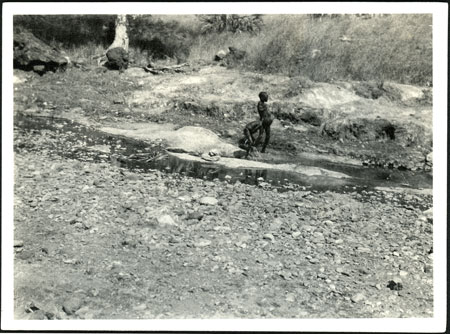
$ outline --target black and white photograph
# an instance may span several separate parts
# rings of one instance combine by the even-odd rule
[[[448,5],[443,3],[343,3],[339,6],[322,3],[47,3],[3,3],[2,147],[2,329],[205,330],[289,330],[427,331],[446,328],[447,55]]]

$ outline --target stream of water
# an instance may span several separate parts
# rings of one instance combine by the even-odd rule
[[[139,172],[145,172],[156,169],[170,173],[211,180],[215,179],[261,185],[261,182],[282,189],[352,191],[370,190],[376,187],[407,187],[417,189],[432,187],[432,177],[429,173],[350,165],[317,160],[299,159],[298,164],[322,168],[350,175],[350,179],[340,179],[322,176],[309,176],[298,173],[269,169],[229,168],[217,165],[211,162],[201,162],[181,159],[167,153],[161,144],[149,143],[128,138],[108,134],[69,120],[46,117],[37,117],[17,115],[14,120],[14,125],[18,131],[49,131],[56,136],[60,136],[71,147],[58,145],[51,147],[54,152],[62,156],[88,161],[108,161],[113,164]]]

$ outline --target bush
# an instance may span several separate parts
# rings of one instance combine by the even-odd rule
[[[90,44],[102,45],[107,47],[113,42],[115,31],[115,15],[14,15],[13,20],[14,28],[22,27],[32,32],[38,38],[49,44],[61,46],[66,48],[81,47]]]
[[[199,15],[198,17],[201,22],[201,32],[204,34],[215,32],[220,33],[227,31],[234,33],[240,33],[245,32],[252,33],[256,33],[260,31],[263,25],[262,15],[240,15],[232,14],[230,15],[223,14],[219,15]]]
[[[129,17],[129,30],[130,46],[135,48],[142,52],[146,53],[149,60],[154,59],[175,58],[181,61],[185,61],[189,55],[189,51],[192,39],[198,33],[194,30],[182,25],[175,21],[167,21],[160,18],[156,18],[150,15],[141,15]]]

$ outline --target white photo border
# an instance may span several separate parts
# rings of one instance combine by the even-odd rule
[[[242,2],[164,3],[126,3],[112,2],[108,3],[42,2],[3,3],[3,14],[2,131],[2,284],[1,316],[3,330],[58,330],[159,331],[163,330],[178,331],[323,331],[418,332],[443,332],[446,328],[446,253],[447,223],[446,219],[447,201],[447,75],[448,3],[416,2],[383,3],[379,2],[310,2]],[[222,320],[90,320],[52,321],[14,320],[13,311],[13,191],[14,184],[13,121],[12,15],[39,14],[179,14],[216,14],[220,13],[233,14],[301,14],[318,12],[343,14],[362,13],[415,14],[433,14],[433,140],[434,150],[433,184],[434,218],[434,317],[417,319],[279,319],[250,320],[244,319]]]

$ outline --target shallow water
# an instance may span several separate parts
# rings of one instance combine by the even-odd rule
[[[14,120],[14,125],[18,131],[48,131],[57,136],[62,136],[65,142],[69,143],[70,149],[57,145],[52,147],[52,151],[62,156],[88,161],[108,161],[113,164],[139,172],[145,172],[156,169],[169,173],[176,173],[183,175],[210,180],[218,179],[233,182],[239,181],[248,184],[276,187],[282,190],[290,189],[315,190],[321,191],[330,190],[347,192],[352,191],[370,190],[376,187],[407,187],[416,189],[432,187],[432,176],[424,172],[417,172],[333,163],[328,161],[302,158],[295,162],[298,164],[318,167],[350,175],[350,179],[340,179],[323,176],[307,176],[299,173],[264,169],[228,168],[207,161],[203,162],[185,160],[168,154],[164,149],[162,143],[148,143],[128,138],[108,134],[69,120],[55,118],[18,115]]]

